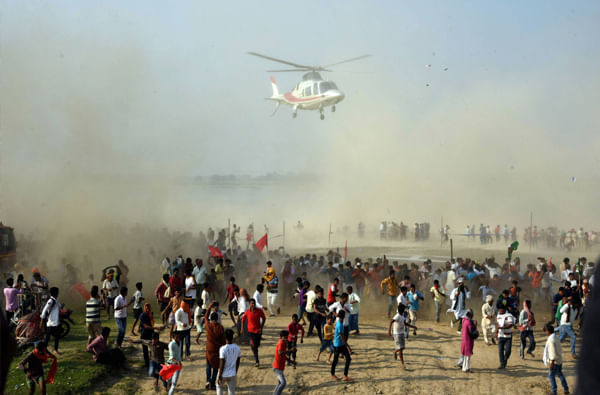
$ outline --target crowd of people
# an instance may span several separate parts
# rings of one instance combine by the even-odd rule
[[[453,259],[436,268],[429,259],[421,264],[391,261],[386,257],[348,260],[332,250],[322,257],[312,254],[292,257],[273,250],[268,261],[262,264],[260,250],[234,251],[211,250],[209,258],[165,257],[155,268],[160,277],[156,286],[152,285],[153,297],[148,297],[142,282],[137,282],[131,295],[128,286],[129,269],[122,260],[103,270],[101,283],[91,285],[85,311],[88,339],[86,348],[96,363],[107,364],[119,369],[127,366],[127,356],[122,352],[132,311],[133,324],[129,329],[128,343],[141,344],[144,364],[156,387],[162,386],[171,394],[175,392],[184,364],[192,359],[192,330],[196,332],[196,344],[204,343],[206,366],[206,389],[234,393],[242,352],[238,344],[249,344],[255,367],[260,367],[259,353],[264,328],[271,325],[268,318],[281,315],[281,305],[297,305],[288,325],[280,330],[272,366],[277,382],[274,393],[281,394],[286,386],[285,367],[297,367],[297,350],[306,337],[319,337],[314,359],[319,361],[322,353],[326,351],[331,362],[330,375],[333,380],[353,381],[349,374],[353,354],[351,343],[360,341],[360,303],[366,299],[387,304],[388,334],[394,341],[393,357],[405,365],[404,350],[411,334],[417,337],[419,320],[423,310],[430,310],[438,323],[448,312],[451,318],[449,323],[461,336],[458,365],[464,372],[472,372],[474,345],[481,329],[485,345],[498,344],[499,369],[506,369],[511,355],[513,334],[520,334],[520,358],[534,358],[536,347],[534,306],[544,313],[551,313],[552,320],[543,325],[548,337],[543,355],[554,394],[556,389],[555,377],[559,377],[564,388],[568,388],[562,372],[562,357],[560,343],[568,337],[572,359],[577,357],[575,324],[583,322],[594,282],[593,263],[581,258],[573,265],[567,257],[559,267],[543,258],[522,270],[519,258],[508,257],[501,263],[490,257],[481,262],[466,258]],[[58,326],[59,288],[51,286],[38,270],[34,270],[31,285],[24,283],[22,276],[7,281],[4,290],[6,315],[14,314],[17,304],[16,297],[27,288],[31,291],[33,308],[40,310],[46,335],[34,347],[35,359],[29,354],[21,363],[32,389],[38,384],[44,392],[47,379],[38,361],[52,359],[55,363],[60,356]],[[111,329],[102,323],[103,317],[116,323],[117,333],[113,343],[109,341]],[[344,360],[343,376],[336,374],[340,358]],[[481,323],[476,322],[474,310],[481,311]],[[46,349],[53,337],[55,353]]]

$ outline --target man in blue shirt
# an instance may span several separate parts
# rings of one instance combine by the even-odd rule
[[[347,339],[344,338],[344,326],[343,322],[346,314],[345,310],[340,310],[337,314],[337,319],[334,334],[334,339],[333,343],[334,347],[334,358],[331,367],[331,378],[336,381],[340,379],[335,375],[335,371],[339,358],[340,353],[344,355],[345,361],[344,374],[343,381],[353,381],[348,375],[348,372],[351,360],[350,354],[351,350],[350,346],[347,343]]]
[[[416,326],[417,316],[419,308],[419,300],[424,300],[423,296],[418,290],[417,292],[414,284],[411,284],[409,292],[407,293],[409,304],[409,319],[411,325]],[[416,329],[413,329],[413,334],[415,335],[417,334]],[[408,332],[408,326],[407,329]]]

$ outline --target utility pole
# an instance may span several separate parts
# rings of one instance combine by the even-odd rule
[[[283,250],[285,253],[285,220],[283,220],[283,233],[282,244]]]
[[[450,243],[451,257],[451,261],[453,258],[453,239],[450,239]]]
[[[530,219],[529,238],[529,251],[533,250],[532,249],[533,237],[533,213],[531,210],[530,215]]]
[[[332,227],[331,222],[329,225],[328,243],[329,246],[331,242],[332,229],[331,231]]]

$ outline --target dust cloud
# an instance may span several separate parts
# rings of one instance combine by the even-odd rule
[[[0,219],[21,233],[41,242],[45,259],[52,267],[68,254],[81,263],[87,255],[96,269],[122,258],[141,263],[160,260],[164,254],[204,255],[205,247],[198,232],[227,226],[227,220],[242,226],[241,239],[248,224],[253,222],[259,234],[267,224],[272,234],[282,233],[285,220],[288,232],[299,219],[303,222],[308,236],[294,240],[297,244],[318,244],[327,237],[329,223],[336,229],[347,225],[353,232],[360,220],[374,233],[379,221],[430,222],[434,231],[439,228],[441,216],[456,232],[473,223],[508,224],[521,230],[528,222],[531,210],[538,226],[595,227],[600,219],[596,204],[600,198],[598,158],[600,139],[586,133],[599,127],[592,94],[600,88],[597,76],[582,93],[567,89],[564,81],[547,72],[531,84],[506,75],[462,81],[459,89],[423,82],[388,67],[357,77],[330,75],[346,87],[347,99],[323,123],[307,112],[294,121],[283,108],[276,118],[267,118],[264,104],[254,91],[249,96],[245,85],[215,89],[198,70],[161,50],[150,51],[141,36],[110,33],[105,37],[92,30],[76,34],[38,17],[29,16],[34,29],[5,32],[1,50],[2,58],[0,186]],[[549,95],[572,95],[574,104],[563,110],[547,107]],[[291,125],[289,145],[265,137],[260,150],[255,147],[262,134],[288,134],[280,125]],[[173,232],[190,232],[188,250],[173,242]],[[227,182],[211,182],[211,174],[233,174],[239,177]],[[242,51],[227,56],[240,63],[252,61]],[[282,176],[257,180],[257,176],[275,172]],[[227,109],[227,101],[246,108]],[[227,59],[214,59],[215,67]]]

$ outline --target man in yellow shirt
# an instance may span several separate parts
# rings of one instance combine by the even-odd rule
[[[387,290],[388,300],[388,310],[387,315],[389,319],[392,310],[397,306],[396,299],[399,292],[399,288],[394,269],[393,271],[391,269],[389,277],[385,278],[380,284],[382,295],[385,295]]]
[[[435,317],[436,322],[439,322],[440,312],[441,307],[443,304],[446,296],[442,291],[441,287],[438,280],[436,280],[438,279],[434,280],[432,288],[430,290],[432,296],[434,300],[436,311]]]

